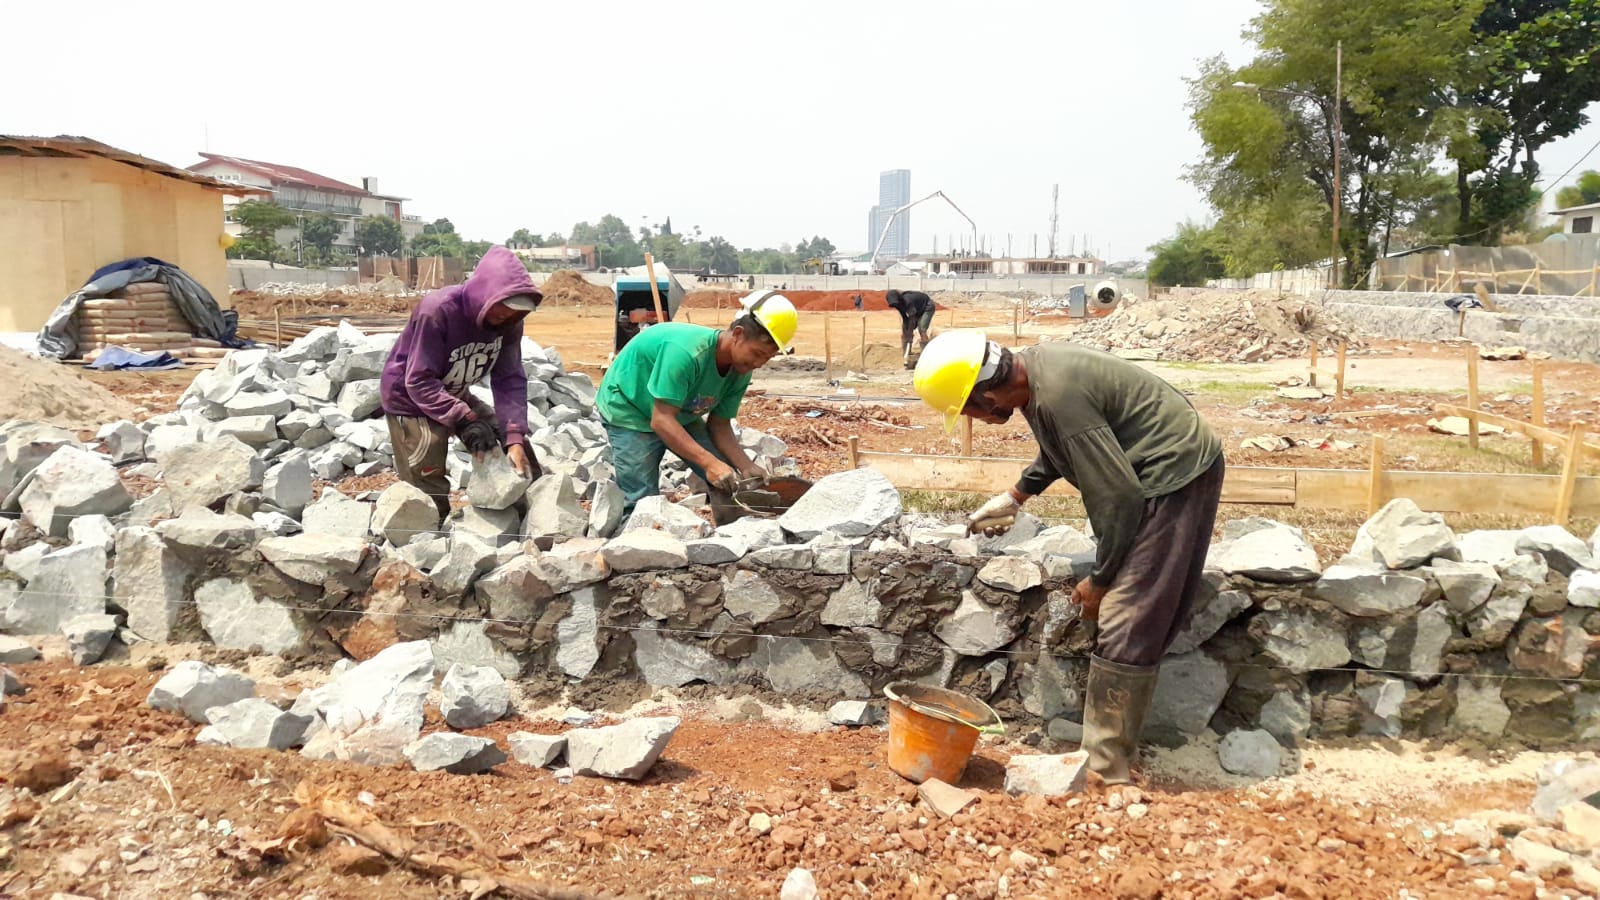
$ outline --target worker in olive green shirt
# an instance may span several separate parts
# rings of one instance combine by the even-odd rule
[[[659,494],[660,464],[669,449],[715,490],[730,494],[742,480],[760,478],[761,471],[743,450],[731,426],[754,371],[791,346],[799,321],[793,306],[784,296],[770,291],[753,293],[742,300],[743,310],[725,331],[680,322],[651,325],[629,342],[605,373],[597,394],[597,405],[607,430],[617,482],[625,498],[624,517],[630,514],[640,498]]]
[[[1079,489],[1099,546],[1093,572],[1076,584],[1073,595],[1085,620],[1098,623],[1087,687],[1083,743],[1092,767],[1108,783],[1126,782],[1162,657],[1189,620],[1202,579],[1223,482],[1224,464],[1219,440],[1186,398],[1158,376],[1109,354],[1066,342],[1046,343],[1012,353],[974,330],[941,335],[926,346],[913,380],[920,397],[945,414],[947,430],[963,415],[993,424],[1005,423],[1019,409],[1038,443],[1039,453],[1011,489],[987,502],[969,518],[968,531],[992,536],[1008,530],[1024,503],[1062,477]]]

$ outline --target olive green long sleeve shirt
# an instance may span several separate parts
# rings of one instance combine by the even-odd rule
[[[1177,491],[1208,470],[1221,454],[1221,443],[1185,396],[1155,374],[1107,353],[1066,342],[1050,342],[1016,352],[1025,368],[1032,397],[1022,412],[1039,446],[1039,455],[1023,472],[1015,488],[1023,494],[1038,495],[1061,477],[1079,489],[1098,542],[1097,564],[1090,578],[1099,586],[1109,586],[1121,567],[1141,525],[1145,500]]]

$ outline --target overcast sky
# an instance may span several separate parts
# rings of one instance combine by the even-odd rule
[[[1182,103],[1197,59],[1220,52],[1239,63],[1250,53],[1239,34],[1259,8],[1253,0],[1147,0],[1139,3],[753,2],[484,4],[469,0],[427,5],[427,15],[405,15],[398,4],[280,1],[264,4],[169,2],[153,6],[121,2],[1,3],[10,37],[0,59],[0,133],[83,135],[178,165],[193,164],[202,150],[295,165],[349,182],[376,175],[381,191],[410,197],[406,212],[452,219],[467,237],[502,241],[519,226],[545,233],[614,212],[635,227],[671,216],[675,229],[724,236],[739,247],[775,245],[822,233],[843,249],[868,250],[866,219],[881,169],[910,168],[913,198],[942,189],[1004,253],[1008,233],[1018,256],[1047,244],[1052,184],[1060,183],[1062,251],[1071,236],[1112,260],[1141,255],[1185,217],[1205,218],[1206,206],[1181,174],[1200,151]],[[912,215],[912,250],[923,253],[969,227],[937,199]],[[1600,125],[1592,124],[1539,156],[1544,172],[1556,177],[1600,139]]]

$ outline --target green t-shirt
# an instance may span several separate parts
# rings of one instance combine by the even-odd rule
[[[660,400],[680,408],[679,422],[686,424],[709,413],[724,419],[735,418],[751,378],[750,374],[722,376],[714,363],[718,330],[686,323],[664,323],[645,328],[627,344],[606,372],[597,393],[597,404],[604,420],[612,426],[640,432],[651,432],[650,422],[654,401]]]

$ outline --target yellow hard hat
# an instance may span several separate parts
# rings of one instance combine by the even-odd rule
[[[960,415],[975,385],[984,360],[988,342],[984,332],[976,330],[946,331],[935,337],[924,347],[914,372],[914,390],[926,403],[944,415],[946,433],[953,432]]]
[[[225,250],[231,249],[236,242],[234,237],[230,234],[224,232],[219,234],[218,241],[220,247]]]
[[[798,330],[798,314],[791,301],[783,295],[773,291],[757,291],[747,295],[740,301],[745,313],[756,319],[778,345],[780,352],[788,352]]]

